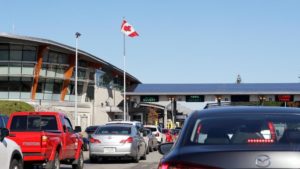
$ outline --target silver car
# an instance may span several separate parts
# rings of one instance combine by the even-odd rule
[[[90,162],[97,162],[98,158],[113,157],[128,157],[132,158],[134,162],[139,162],[139,159],[146,160],[146,144],[143,138],[140,133],[135,126],[131,125],[123,124],[110,124],[112,125],[107,125],[99,127],[95,132],[95,133],[91,135],[90,142],[90,150],[89,152]]]
[[[158,150],[158,142],[155,136],[153,135],[151,130],[149,129],[145,129],[147,128],[143,129],[143,137],[146,142],[147,148],[147,155],[150,152]]]

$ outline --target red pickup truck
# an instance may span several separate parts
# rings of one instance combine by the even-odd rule
[[[59,169],[61,164],[71,164],[73,169],[83,169],[83,157],[82,146],[83,142],[81,137],[76,133],[81,131],[74,131],[71,124],[70,120],[62,113],[54,112],[16,112],[10,115],[8,122],[7,127],[10,131],[9,138],[15,141],[21,148],[22,152],[24,156],[24,164],[35,165],[41,165],[47,169]],[[75,127],[79,130],[80,130],[80,127]]]

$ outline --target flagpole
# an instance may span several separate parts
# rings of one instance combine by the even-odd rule
[[[75,120],[75,124],[77,127],[78,123],[78,108],[77,103],[78,105],[77,101],[78,103],[77,99],[78,95],[77,90],[78,72],[78,39],[81,34],[78,32],[75,33],[76,39],[76,45],[75,60],[75,114],[74,112]]]
[[[124,116],[124,121],[126,121],[126,114],[127,116],[126,109],[126,52],[125,48],[126,50],[125,46],[126,42],[125,44],[125,33],[123,36],[123,67],[124,65],[123,70],[123,86],[124,102],[123,108]]]

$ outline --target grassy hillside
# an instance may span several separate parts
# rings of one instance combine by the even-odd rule
[[[9,115],[14,112],[23,111],[34,111],[34,108],[30,105],[24,102],[16,101],[0,101],[0,113],[3,114]]]

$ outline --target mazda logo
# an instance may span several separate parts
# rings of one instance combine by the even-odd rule
[[[256,158],[256,162],[255,162],[257,167],[265,168],[269,166],[270,166],[271,163],[270,158],[269,156],[265,155],[261,155]]]

